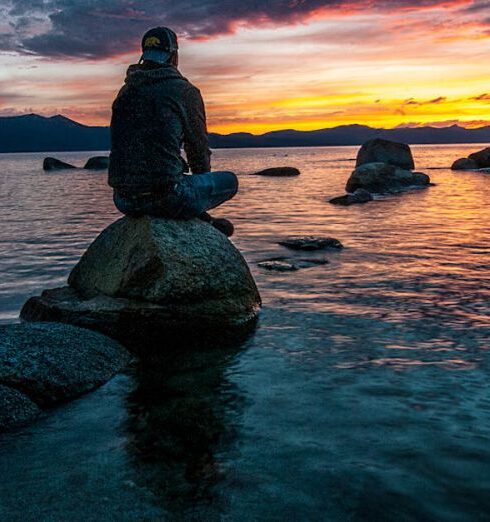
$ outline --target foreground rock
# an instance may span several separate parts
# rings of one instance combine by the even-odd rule
[[[330,199],[329,201],[331,204],[343,206],[349,206],[355,204],[361,204],[366,203],[373,200],[372,194],[365,189],[359,188],[352,194],[348,194]]]
[[[270,168],[256,172],[254,175],[266,176],[277,177],[289,177],[296,176],[300,175],[300,171],[296,168],[292,167],[273,167],[275,168]]]
[[[336,238],[325,237],[303,236],[305,237],[292,237],[278,242],[278,244],[294,250],[300,250],[309,251],[322,250],[327,248],[340,249],[344,247]]]
[[[95,156],[97,157],[93,157],[89,158],[83,168],[85,169],[94,170],[104,170],[108,169],[109,165],[109,157],[103,156]]]
[[[35,419],[41,411],[38,406],[25,395],[15,389],[0,385],[0,432],[27,424]]]
[[[490,168],[490,146],[480,151],[471,154],[466,158],[460,158],[454,162],[451,168],[453,170],[470,170],[483,169]]]
[[[384,163],[369,163],[356,168],[347,182],[346,187],[346,192],[353,193],[359,189],[364,189],[371,193],[391,193],[398,192],[413,187],[426,187],[430,185],[430,178],[425,174],[406,170]]]
[[[143,217],[138,219],[125,217],[115,222],[101,233],[84,254],[69,276],[69,287],[45,291],[40,297],[31,298],[23,307],[21,317],[30,320],[56,320],[93,328],[122,339],[126,336],[161,335],[169,331],[196,332],[202,330],[217,330],[244,326],[255,319],[261,304],[260,296],[247,264],[239,252],[227,238],[210,225],[200,220],[171,220]]]
[[[24,324],[0,326],[0,384],[16,390],[26,396],[38,406],[45,407],[77,397],[103,384],[128,364],[130,357],[127,351],[117,342],[98,333],[68,325],[54,323]]]
[[[376,163],[383,163],[407,170],[412,170],[415,168],[413,156],[409,146],[405,144],[386,140],[378,138],[375,138],[363,144],[358,153],[356,161],[356,168],[365,164]]]
[[[66,163],[62,161],[52,157],[48,157],[44,159],[43,164],[43,170],[49,171],[56,170],[71,169],[75,169],[76,167],[68,163]]]

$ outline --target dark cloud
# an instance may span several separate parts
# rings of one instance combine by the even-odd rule
[[[437,104],[447,101],[446,97],[441,96],[430,100],[422,101],[416,100],[413,98],[411,98],[404,100],[403,105],[408,106],[419,106]]]
[[[471,100],[478,101],[490,101],[490,94],[486,93],[483,93],[483,94],[470,98]]]
[[[98,58],[122,54],[137,48],[142,33],[153,25],[170,25],[182,36],[189,38],[212,38],[220,35],[233,33],[239,25],[254,26],[294,24],[330,11],[337,16],[343,16],[353,12],[410,10],[434,7],[457,7],[463,5],[475,9],[489,2],[472,2],[465,0],[272,0],[265,1],[252,0],[150,0],[12,0],[7,16],[18,33],[15,46],[18,51],[52,57]],[[2,40],[0,34],[0,49],[13,49],[12,39]],[[36,18],[36,24],[27,22]]]

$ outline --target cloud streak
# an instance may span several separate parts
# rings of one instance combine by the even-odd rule
[[[271,27],[297,24],[330,17],[346,17],[353,14],[414,12],[437,8],[444,9],[456,9],[461,8],[485,11],[489,3],[469,0],[394,0],[390,1],[360,0],[270,0],[264,3],[253,0],[182,0],[178,2],[171,0],[92,0],[88,2],[80,0],[11,0],[10,9],[4,9],[4,14],[13,31],[0,35],[0,49],[34,54],[47,57],[68,57],[92,59],[103,58],[124,53],[137,47],[142,33],[153,25],[168,25],[176,29],[180,35],[190,39],[207,39],[235,33],[241,27]]]

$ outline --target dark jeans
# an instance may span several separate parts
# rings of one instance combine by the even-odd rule
[[[160,194],[156,193],[134,194],[122,193],[116,189],[114,193],[114,203],[118,210],[124,214],[136,217],[144,215],[182,219],[189,219],[199,216],[208,210],[216,207],[230,199],[238,192],[238,179],[234,173],[225,171],[200,174],[184,175],[168,193]]]

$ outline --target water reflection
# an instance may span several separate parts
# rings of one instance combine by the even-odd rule
[[[226,477],[216,452],[219,446],[221,452],[234,438],[236,425],[239,421],[244,399],[240,394],[237,386],[230,383],[226,376],[229,368],[235,364],[238,354],[246,347],[250,332],[216,341],[197,341],[173,340],[170,347],[167,341],[164,354],[146,346],[145,351],[149,355],[134,368],[135,390],[127,397],[128,420],[127,424],[128,436],[127,450],[131,456],[136,472],[138,486],[150,490],[166,510],[173,514],[198,513],[201,518],[208,508],[213,510],[202,519],[209,520],[219,512],[219,499],[215,490],[216,485]]]

